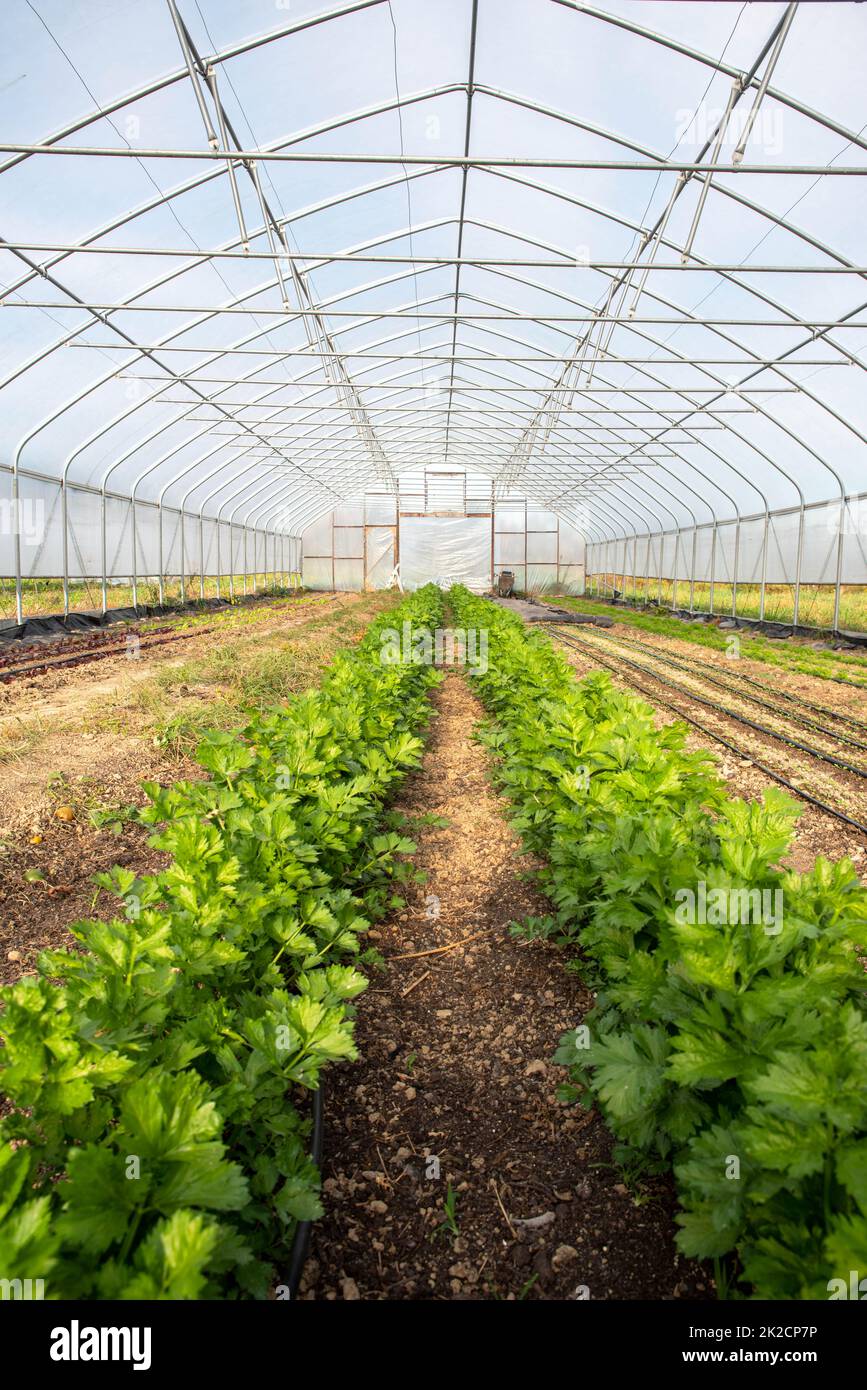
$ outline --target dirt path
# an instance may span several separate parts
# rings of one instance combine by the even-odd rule
[[[558,1104],[554,1090],[565,1074],[549,1062],[563,1032],[579,1023],[592,999],[574,975],[565,972],[566,954],[543,942],[526,943],[508,935],[511,920],[545,913],[548,905],[522,877],[517,841],[504,820],[505,804],[489,784],[487,756],[471,738],[482,709],[465,680],[452,674],[433,696],[437,710],[423,767],[407,785],[399,808],[411,817],[448,817],[448,827],[429,826],[416,830],[417,864],[429,874],[402,911],[380,926],[375,943],[390,962],[359,1001],[357,1035],[362,1060],[331,1072],[326,1081],[325,1218],[316,1225],[301,1297],[335,1299],[710,1298],[714,1292],[704,1269],[678,1258],[673,1246],[673,1201],[668,1184],[651,1180],[634,1199],[611,1162],[611,1138],[597,1114]],[[455,1198],[453,1232],[442,1227],[450,1184]],[[445,953],[398,959],[474,938]]]

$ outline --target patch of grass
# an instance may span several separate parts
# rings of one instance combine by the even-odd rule
[[[22,597],[25,616],[63,612],[63,585],[60,577],[22,580]],[[69,605],[72,612],[100,610],[102,602],[101,579],[90,579],[86,581],[71,582],[69,588]],[[133,601],[132,583],[110,583],[107,592],[108,607],[114,608],[131,606]],[[0,616],[13,616],[15,611],[15,581],[6,580],[0,583]],[[156,606],[159,602],[159,584],[142,578],[137,585],[137,597],[140,605]],[[282,588],[279,577],[258,575],[257,590],[261,597],[287,595],[292,591]],[[186,576],[183,597],[188,603],[199,600],[203,594],[199,575]],[[164,601],[168,604],[180,602],[182,597],[179,577],[164,582]],[[217,597],[217,577],[206,576],[204,583],[204,597],[210,599]],[[220,597],[229,598],[229,578],[224,574],[220,586]],[[234,577],[236,600],[243,596],[243,576]],[[253,595],[252,575],[248,581],[248,597]]]
[[[238,680],[239,691],[245,702],[253,704],[267,704],[281,701],[307,688],[317,680],[333,658],[336,648],[345,644],[319,638],[302,643],[283,642],[277,650],[263,655],[262,660],[249,671],[243,673]]]
[[[168,659],[146,678],[119,693],[119,699],[103,699],[68,722],[71,739],[85,732],[146,738],[175,762],[192,753],[208,729],[231,728],[244,721],[244,711],[281,702],[317,683],[339,649],[355,641],[378,614],[395,605],[399,597],[388,591],[362,596],[348,609],[321,605],[315,599],[293,599],[290,612],[309,607],[309,614],[293,628],[261,633],[261,626],[287,616],[289,604],[234,608],[223,613],[188,615],[182,626],[218,625],[220,629],[202,655],[175,662],[165,648]],[[26,759],[48,734],[57,734],[58,727],[33,715],[8,723],[0,732],[0,763]]]
[[[651,579],[647,583],[640,575],[633,585],[633,577],[608,574],[598,578],[606,589],[624,584],[624,597],[637,603],[649,602],[674,607],[688,607],[691,595],[696,611],[710,611],[710,583],[698,581],[691,587],[689,580]],[[799,598],[799,623],[821,630],[831,630],[833,626],[835,590],[832,584],[801,584]],[[843,585],[841,591],[839,627],[843,630],[867,633],[867,585]],[[794,620],[795,584],[767,584],[765,592],[764,619],[790,624]],[[761,585],[738,582],[734,616],[759,618],[761,609]],[[713,588],[713,606],[716,616],[732,615],[735,596],[731,583],[715,581]]]
[[[31,753],[48,731],[45,721],[37,716],[29,720],[18,719],[0,731],[0,764],[22,761]]]
[[[201,741],[208,730],[231,728],[237,721],[237,708],[224,701],[210,701],[205,703],[199,702],[189,702],[170,716],[155,722],[152,729],[152,739],[155,746],[165,749],[177,760],[192,753]]]
[[[367,595],[350,610],[311,611],[310,618],[293,628],[291,637],[280,631],[263,636],[245,632],[242,613],[236,640],[222,641],[200,657],[163,669],[137,689],[133,698],[155,743],[177,759],[193,751],[208,728],[232,728],[246,710],[280,703],[317,683],[338,650],[358,638],[377,614],[395,604],[392,594]]]

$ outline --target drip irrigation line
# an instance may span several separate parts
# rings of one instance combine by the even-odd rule
[[[628,682],[655,705],[668,709],[687,723],[728,749],[732,753],[748,762],[790,791],[800,799],[867,836],[867,826],[806,792],[769,766],[762,763],[718,733],[685,713],[672,703],[648,690],[630,677],[624,677],[617,667],[601,659],[591,647],[577,642],[555,630],[551,634],[564,645],[571,647],[585,655],[589,653],[602,665]],[[658,677],[654,677],[664,684],[668,683]]]
[[[703,680],[740,699],[749,701],[779,716],[793,721],[824,736],[830,740],[847,744],[867,752],[867,744],[845,734],[838,734],[814,720],[800,716],[748,693],[743,692],[713,675],[706,673],[717,669],[696,661],[694,667],[667,652],[662,652],[637,640],[616,636],[601,631],[594,635],[604,636],[609,642],[619,643],[649,653],[653,659],[693,675],[695,679]],[[700,674],[696,674],[695,667],[702,668]]]
[[[307,1258],[313,1221],[307,1220],[299,1223],[294,1236],[290,1252],[287,1282],[291,1300],[296,1297]],[[324,1107],[322,1089],[322,1081],[320,1077],[318,1089],[313,1092],[312,1102],[313,1116],[313,1136],[311,1150],[311,1157],[317,1168],[321,1169],[324,1146]]]
[[[214,631],[214,627],[205,627],[186,632],[170,635],[139,639],[137,646],[131,647],[128,640],[108,646],[101,645],[93,648],[16,666],[0,666],[0,682],[9,683],[16,679],[39,674],[55,669],[78,665],[125,654],[136,653],[158,646],[203,635]]]
[[[867,722],[860,720],[851,714],[809,701],[798,695],[794,695],[740,672],[738,676],[738,680],[774,694],[788,701],[802,705],[806,708],[825,715],[829,715],[851,725],[860,730],[867,732]],[[640,642],[637,638],[629,639],[618,639],[650,652],[659,650]],[[706,670],[717,670],[712,664],[695,658],[695,666]],[[601,628],[598,635],[603,635]],[[669,655],[666,649],[665,655]]]
[[[713,618],[726,616],[718,613],[714,614],[702,609],[667,609],[663,614],[655,604],[640,604],[628,599],[603,598],[595,600],[591,597],[590,602],[597,601],[602,607],[614,609],[624,608],[641,616],[666,620],[666,614],[678,612],[696,622],[703,617]],[[867,689],[867,683],[822,673],[801,672],[814,678],[831,681],[862,690]],[[759,624],[770,620],[753,619],[738,615],[738,626],[747,626],[762,635]],[[799,624],[798,631],[820,633],[828,630]],[[777,626],[794,629],[792,624],[780,621]],[[664,634],[674,640],[678,640],[675,634]]]
[[[731,710],[727,707],[696,694],[675,682],[660,676],[651,669],[618,654],[616,659],[650,677],[657,680],[691,699],[752,728],[761,734],[766,735],[861,778],[867,779],[867,770],[774,731]],[[589,650],[594,652],[599,650],[590,645]]]
[[[139,636],[139,650],[219,631],[219,626],[194,627],[187,631],[162,636],[185,617],[198,615],[180,614],[169,624],[163,618],[148,619],[161,625],[144,635],[134,631],[128,632],[121,643],[118,639],[119,635],[113,632],[97,631],[73,633],[63,637],[55,644],[60,650],[60,655],[35,659],[15,665],[0,647],[0,682],[35,674],[54,668],[80,664],[110,656],[123,654],[129,649],[126,637]],[[270,597],[267,604],[249,611],[265,612],[277,601]],[[310,600],[311,605],[325,602],[331,595]],[[266,627],[262,636],[276,629]],[[240,612],[248,611],[245,606],[240,604]],[[228,606],[216,612],[230,611]]]

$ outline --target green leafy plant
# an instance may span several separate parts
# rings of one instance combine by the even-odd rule
[[[37,975],[0,992],[0,1085],[11,1106],[0,1124],[0,1276],[46,1278],[48,1297],[101,1298],[265,1297],[279,1274],[298,1222],[321,1214],[318,1173],[308,1154],[310,1124],[299,1101],[318,1085],[322,1067],[355,1057],[351,1003],[367,985],[357,968],[361,939],[398,884],[412,878],[413,841],[383,827],[386,801],[423,751],[418,733],[429,714],[428,689],[438,677],[429,666],[381,663],[380,629],[395,616],[389,613],[348,653],[338,653],[321,688],[255,714],[239,733],[208,732],[197,749],[203,780],[145,786],[150,803],[137,817],[153,831],[150,844],[172,856],[162,873],[139,877],[124,867],[97,876],[98,890],[117,899],[119,914],[110,921],[79,921],[72,929],[80,950],[44,952]],[[439,592],[431,586],[404,600],[398,620],[435,626],[442,610]]]
[[[451,1183],[448,1183],[446,1196],[443,1202],[443,1216],[434,1230],[431,1234],[431,1239],[448,1236],[453,1239],[458,1237],[460,1233],[456,1210],[457,1206],[457,1195]]]
[[[496,777],[510,798],[525,848],[546,859],[538,877],[555,908],[555,920],[525,923],[524,934],[550,936],[572,949],[598,1003],[584,1025],[564,1037],[554,1059],[570,1072],[560,1098],[598,1105],[614,1134],[639,1162],[673,1164],[681,1201],[679,1248],[690,1256],[720,1260],[736,1251],[742,1286],[768,1298],[827,1298],[830,1279],[867,1267],[867,1029],[864,972],[856,954],[867,949],[867,896],[849,862],[818,859],[809,874],[781,869],[800,810],[782,791],[770,790],[759,805],[729,798],[708,754],[686,751],[686,726],[655,727],[651,706],[614,689],[606,676],[596,673],[579,683],[543,634],[527,632],[517,618],[457,588],[449,593],[460,623],[489,629],[489,668],[473,680],[494,720],[480,735],[496,758]],[[767,931],[756,922],[681,920],[677,895],[700,882],[724,895],[779,894],[786,909]]]

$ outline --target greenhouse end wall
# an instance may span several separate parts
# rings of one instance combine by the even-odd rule
[[[409,590],[431,581],[461,582],[478,592],[488,589],[499,572],[510,569],[519,592],[553,592],[576,595],[584,593],[584,543],[580,534],[561,517],[524,499],[507,499],[483,510],[458,512],[404,508],[395,497],[371,496],[335,510],[306,529],[302,537],[302,579],[306,588],[357,591],[390,587],[399,575],[401,585]]]

